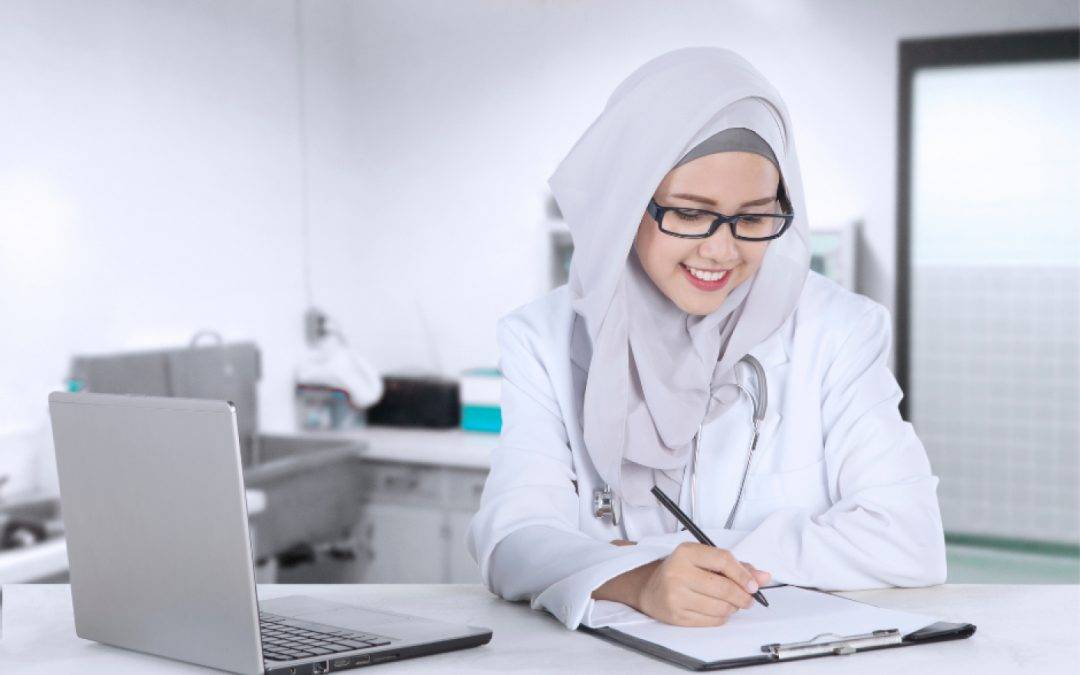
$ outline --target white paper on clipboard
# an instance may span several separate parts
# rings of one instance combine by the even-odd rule
[[[762,589],[771,605],[764,607],[756,603],[752,608],[736,612],[724,626],[700,628],[674,626],[657,621],[620,603],[597,600],[585,624],[592,628],[609,627],[629,635],[706,662],[760,655],[762,646],[766,644],[800,642],[828,633],[845,636],[869,633],[875,630],[897,629],[904,635],[934,623],[939,619],[929,616],[881,608],[821,592],[793,586],[782,586]]]

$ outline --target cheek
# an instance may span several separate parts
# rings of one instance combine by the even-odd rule
[[[747,276],[752,276],[760,267],[768,247],[768,243],[759,243],[757,244],[749,244],[743,247],[742,252],[742,256],[747,272]]]
[[[673,267],[682,257],[678,246],[673,246],[668,237],[664,236],[654,227],[640,227],[635,242],[635,247],[643,267],[652,275],[662,275]]]

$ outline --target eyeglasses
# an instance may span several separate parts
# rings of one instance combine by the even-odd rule
[[[646,212],[656,221],[661,231],[672,236],[695,239],[711,237],[724,223],[729,224],[734,239],[750,241],[766,241],[780,237],[790,225],[794,217],[794,213],[752,214],[741,214],[730,216],[706,210],[681,207],[660,206],[654,199],[650,199]]]

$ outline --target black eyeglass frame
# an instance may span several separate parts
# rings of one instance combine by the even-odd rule
[[[761,213],[751,213],[728,216],[721,213],[698,208],[663,206],[658,204],[654,198],[650,198],[647,208],[647,213],[655,220],[660,231],[670,236],[692,239],[703,239],[711,236],[725,223],[729,225],[732,235],[735,239],[747,241],[768,241],[780,237],[790,226],[795,216],[794,213],[769,214]],[[685,234],[672,232],[663,228],[662,223],[663,217],[666,212],[680,210],[712,215],[714,219],[706,233],[698,234]],[[777,233],[764,237],[751,237],[741,236],[736,233],[736,224],[742,217],[764,216],[784,219],[784,223]]]

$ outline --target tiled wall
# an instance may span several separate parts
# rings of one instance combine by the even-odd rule
[[[946,531],[1068,543],[1080,541],[1080,268],[1074,267],[1016,267],[998,266],[918,266],[913,269],[911,319],[911,377],[908,386],[912,422],[926,446],[935,472],[941,478],[939,494]]]

